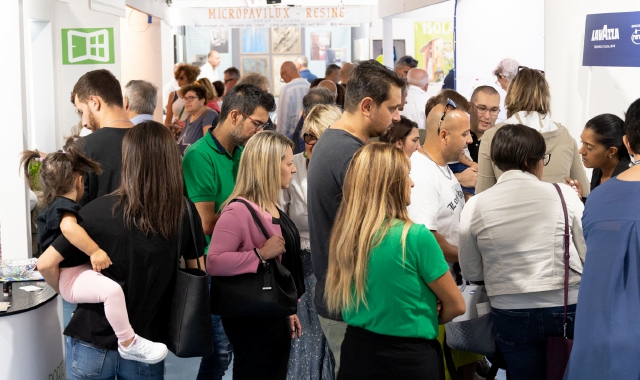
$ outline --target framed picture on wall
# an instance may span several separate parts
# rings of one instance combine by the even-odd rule
[[[301,35],[300,28],[294,27],[274,27],[272,30],[272,54],[301,54]]]
[[[331,47],[331,31],[318,31],[316,32],[311,32],[310,36],[311,38],[311,60],[315,60],[326,61],[326,50]]]
[[[241,28],[240,54],[269,54],[269,43],[268,28]]]
[[[294,61],[297,56],[295,55],[283,55],[281,56],[272,56],[272,65],[273,71],[272,69],[273,74],[271,78],[272,86],[272,94],[274,97],[278,97],[282,88],[286,84],[281,81],[280,73],[280,69],[282,65],[285,61]]]
[[[268,78],[270,77],[270,73],[269,60],[268,56],[245,56],[241,58],[241,66],[240,70],[243,77],[246,73],[253,72],[258,73]]]

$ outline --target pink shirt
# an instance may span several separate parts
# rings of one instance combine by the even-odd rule
[[[219,276],[229,276],[247,273],[256,273],[260,262],[252,248],[262,248],[267,240],[254,220],[250,212],[245,205],[239,202],[234,202],[224,208],[214,228],[207,256],[207,271],[210,275]],[[256,204],[245,199],[253,207],[264,226],[270,236],[282,236],[280,225],[274,223],[274,218],[267,212],[262,212]],[[280,261],[281,256],[277,256]]]

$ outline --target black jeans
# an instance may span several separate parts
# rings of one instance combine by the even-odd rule
[[[288,317],[277,317],[279,318],[265,317],[245,316],[241,317],[222,317],[222,324],[234,351],[233,380],[282,380],[286,379],[291,342],[291,334]]]

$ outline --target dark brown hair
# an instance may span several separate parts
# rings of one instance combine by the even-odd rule
[[[44,207],[48,207],[55,198],[71,191],[78,176],[82,176],[87,170],[91,170],[98,174],[102,173],[100,166],[97,162],[88,159],[77,145],[75,140],[78,136],[73,136],[68,138],[62,151],[51,153],[42,158],[41,153],[37,150],[27,150],[23,151],[20,164],[23,168],[25,176],[31,189],[35,191],[41,192],[40,200]]]
[[[542,134],[532,128],[519,124],[508,124],[499,129],[495,134],[491,143],[491,159],[499,169],[503,171],[512,170],[519,170],[528,172],[532,172],[539,161],[544,158],[546,150],[546,145]]]
[[[178,64],[174,70],[174,75],[179,77],[179,74],[184,74],[187,78],[188,83],[191,83],[195,82],[200,73],[200,69],[198,66],[187,64],[181,63],[183,64]]]
[[[392,86],[402,89],[406,83],[405,79],[397,75],[394,71],[387,68],[375,60],[363,61],[355,65],[355,68],[349,77],[345,96],[344,109],[346,112],[353,113],[357,111],[358,107],[362,100],[368,97],[372,99],[375,105],[379,106],[390,98],[390,91]]]
[[[113,209],[120,207],[124,208],[124,222],[126,227],[131,230],[134,226],[144,234],[157,233],[167,238],[177,235],[180,228],[184,209],[183,196],[183,183],[181,163],[181,158],[176,143],[168,129],[163,124],[153,121],[146,121],[136,125],[127,132],[123,140],[122,170],[120,187],[113,194],[120,196]]]
[[[401,116],[399,121],[394,121],[392,125],[384,134],[380,136],[379,141],[394,144],[399,141],[402,141],[404,144],[404,139],[410,134],[413,128],[418,128],[417,124],[404,116]]]
[[[122,91],[119,80],[108,70],[103,69],[88,72],[80,77],[74,86],[70,96],[71,103],[75,105],[75,101],[76,95],[80,102],[87,103],[90,96],[98,96],[107,104],[113,106],[124,107]]]
[[[632,103],[629,107],[625,114],[624,129],[626,135],[629,141],[630,148],[634,154],[640,153],[640,98]]]
[[[469,112],[469,103],[467,99],[455,90],[449,89],[445,89],[438,94],[430,98],[427,102],[425,106],[425,114],[426,118],[434,107],[439,104],[443,105],[447,104],[447,99],[451,99],[456,105],[457,109],[463,110],[465,112]]]
[[[179,96],[184,97],[188,91],[193,91],[199,99],[205,99],[205,103],[210,100],[209,97],[209,91],[207,91],[206,87],[202,85],[193,83],[194,84],[189,84],[184,86],[178,90]]]

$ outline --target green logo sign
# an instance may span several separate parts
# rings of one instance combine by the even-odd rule
[[[83,28],[79,29],[62,29],[62,53],[64,65],[77,64],[111,64],[115,63],[114,50],[114,35],[113,28]]]

